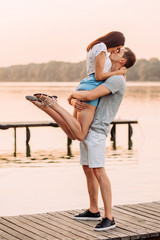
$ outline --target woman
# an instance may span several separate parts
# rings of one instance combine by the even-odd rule
[[[121,74],[119,75],[123,75],[126,73],[126,69],[121,69],[117,71],[110,72],[111,68],[111,62],[108,53],[121,50],[119,49],[124,46],[125,39],[122,33],[115,31],[109,33],[104,36],[97,39],[88,45],[87,50],[87,57],[86,64],[88,77],[82,80],[77,88],[78,91],[83,90],[90,90],[95,88],[99,85],[103,83],[104,80],[111,76]],[[85,111],[80,112],[74,111],[73,116],[60,106],[57,102],[55,97],[47,96],[46,94],[42,94],[34,94],[35,97],[29,96],[25,97],[29,100],[44,111],[54,119],[57,123],[65,132],[71,139],[76,139],[80,141],[84,140],[89,130],[89,128],[93,120],[96,108],[98,104],[98,99],[89,102],[85,102]]]

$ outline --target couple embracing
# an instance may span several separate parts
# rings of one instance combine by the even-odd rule
[[[114,119],[123,98],[126,86],[126,81],[125,76],[127,69],[133,66],[136,60],[135,54],[128,48],[124,47],[125,41],[125,37],[121,32],[113,31],[97,39],[89,44],[87,48],[86,69],[87,67],[87,77],[81,81],[75,92],[74,92],[69,96],[68,101],[74,108],[73,116],[57,103],[57,96],[51,96],[41,93],[37,93],[32,96],[27,96],[26,98],[50,116],[60,126],[70,139],[80,141],[80,164],[81,164],[86,177],[87,184],[90,203],[89,209],[75,216],[74,219],[83,221],[86,220],[101,220],[94,228],[95,231],[102,231],[115,228],[116,226],[114,218],[112,215],[112,197],[110,181],[105,170],[105,142],[110,130],[110,124]],[[98,189],[100,189],[104,207],[104,215],[102,219],[98,207]]]

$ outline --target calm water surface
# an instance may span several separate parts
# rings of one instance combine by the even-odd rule
[[[31,128],[31,138],[30,142],[32,158],[25,158],[25,129],[17,129],[17,157],[13,158],[13,129],[5,130],[0,130],[0,182],[1,202],[0,215],[14,215],[26,213],[33,213],[67,209],[88,207],[88,199],[84,176],[79,163],[79,146],[78,141],[73,142],[72,149],[74,157],[70,159],[66,159],[66,135],[58,128],[45,127],[43,128]],[[128,150],[127,133],[127,126],[117,126],[117,147],[115,151],[109,138],[106,140],[106,169],[111,180],[113,192],[113,204],[119,204],[151,201],[156,200],[160,200],[160,178],[159,174],[160,164],[159,150],[160,142],[159,126],[160,118],[160,83],[127,83],[127,88],[125,96],[115,119],[123,119],[138,120],[138,125],[132,125],[133,129],[133,145],[131,150]],[[77,84],[69,83],[0,83],[1,90],[0,101],[0,122],[16,121],[35,121],[52,120],[44,113],[25,100],[25,95],[29,95],[37,92],[42,92],[54,95],[58,95],[59,102],[62,106],[72,113],[72,107],[68,105],[66,100],[69,95],[75,88]],[[103,202],[99,198],[101,207]]]

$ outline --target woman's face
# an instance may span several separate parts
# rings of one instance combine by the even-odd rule
[[[111,53],[112,52],[120,52],[120,49],[124,46],[122,45],[119,46],[107,49],[107,51]]]
[[[115,62],[118,62],[122,60],[124,53],[126,50],[125,48],[121,48],[120,51],[116,52],[118,51],[112,51],[109,57],[110,57],[111,60]]]

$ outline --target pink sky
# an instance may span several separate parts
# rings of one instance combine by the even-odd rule
[[[96,38],[113,30],[118,30],[124,33],[126,37],[126,45],[133,49],[138,58],[145,58],[149,59],[153,57],[160,58],[160,20],[159,16],[160,0],[136,0],[132,1],[124,0],[114,0],[110,1],[106,0],[49,0],[6,0],[1,2],[0,15],[1,20],[0,23],[1,34],[0,45],[1,52],[0,67],[18,64],[37,63],[52,61],[52,60],[77,62],[85,59],[85,50],[87,45]]]

